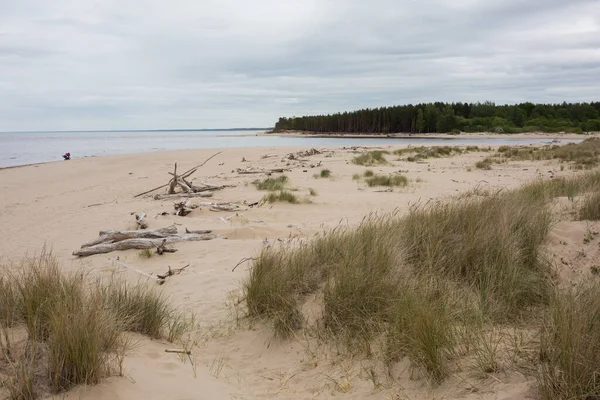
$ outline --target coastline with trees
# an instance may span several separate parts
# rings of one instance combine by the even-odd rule
[[[511,134],[535,132],[554,133],[573,133],[596,132],[600,131],[600,102],[581,103],[537,104],[529,102],[511,105],[497,105],[490,101],[481,103],[449,103],[437,102],[364,109],[336,114],[295,117],[281,117],[275,125],[272,133],[280,133],[288,131],[301,131],[305,133],[347,133],[356,134],[431,133],[448,133],[453,134],[483,132]]]

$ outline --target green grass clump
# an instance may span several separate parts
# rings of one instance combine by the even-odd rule
[[[131,342],[123,333],[127,330],[138,332],[157,338],[175,339],[187,326],[183,317],[175,314],[164,297],[150,286],[126,284],[122,282],[112,281],[106,284],[98,280],[91,280],[82,272],[64,273],[51,253],[44,250],[38,256],[24,258],[17,268],[0,267],[0,378],[11,399],[32,399],[48,390],[54,393],[62,392],[80,384],[95,384],[105,377],[121,374],[124,355],[131,349]],[[28,336],[15,341],[12,332],[21,326],[25,328]]]
[[[403,175],[374,175],[365,179],[365,181],[369,187],[378,186],[386,186],[391,187],[393,186],[404,187],[408,185],[408,178]]]
[[[283,190],[288,180],[287,176],[283,175],[276,178],[268,178],[261,181],[256,181],[252,183],[257,187],[258,190],[271,191]]]
[[[600,287],[596,282],[577,289],[571,288],[561,292],[557,291],[552,299],[548,317],[542,330],[540,349],[541,368],[539,375],[539,386],[543,399],[591,399],[600,397],[600,383],[597,378],[600,367],[600,314]]]
[[[369,178],[367,177],[372,177],[374,176],[374,172],[373,171],[368,169],[364,172],[363,176]]]
[[[437,146],[427,147],[421,146],[419,147],[412,147],[403,149],[399,149],[393,152],[395,155],[402,156],[408,154],[412,154],[406,158],[406,161],[413,162],[431,158],[449,157],[450,156],[463,154],[464,152],[475,151],[481,151],[477,146],[469,146],[464,149],[453,146]]]
[[[106,300],[106,307],[110,309],[118,316],[123,316],[121,323],[124,330],[143,334],[153,338],[159,338],[164,337],[172,315],[174,311],[171,307],[165,295],[152,286],[144,285],[132,285],[122,281],[116,281],[104,288],[105,293],[103,298]]]
[[[487,157],[486,158],[482,160],[477,162],[475,165],[476,168],[486,170],[491,170],[492,160],[491,158]]]
[[[328,169],[324,169],[320,171],[320,177],[322,178],[326,178],[330,177],[331,173],[332,172]]]
[[[384,154],[390,154],[386,151],[382,151],[376,150],[378,151],[371,151],[358,156],[352,159],[352,163],[358,165],[372,166],[373,165],[381,165],[388,164]]]
[[[270,193],[263,197],[263,202],[273,203],[278,202],[287,202],[293,204],[298,204],[299,200],[296,195],[287,190],[283,190],[278,193]]]
[[[477,201],[465,200],[413,211],[405,218],[399,240],[404,248],[407,262],[419,272],[440,274],[456,282],[463,282],[479,291],[481,306],[487,315],[499,319],[516,317],[528,307],[544,303],[548,297],[548,265],[538,259],[544,239],[549,230],[552,219],[543,199],[536,199],[521,192],[512,192],[507,194]]]
[[[595,221],[600,220],[600,191],[596,191],[585,196],[585,197],[579,211],[579,218],[582,220],[593,220]]]
[[[149,249],[144,249],[139,252],[139,256],[142,258],[151,258],[153,255],[151,250]]]
[[[78,305],[67,301],[57,305],[59,309],[51,314],[50,325],[51,336],[48,342],[50,383],[53,391],[59,392],[80,384],[97,384],[104,377],[121,373],[121,367],[124,355],[130,347],[128,340],[122,335],[118,320],[111,312],[103,308],[101,298],[84,296]]]

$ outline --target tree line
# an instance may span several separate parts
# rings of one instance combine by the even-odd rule
[[[339,133],[387,134],[396,133],[447,133],[474,132],[516,133],[529,132],[560,132],[579,133],[600,131],[600,102],[583,103],[537,104],[529,102],[512,105],[497,105],[490,101],[481,103],[447,103],[439,102],[376,108],[333,114],[285,118],[281,117],[275,125],[274,132],[280,132],[289,130],[322,133],[334,132]]]

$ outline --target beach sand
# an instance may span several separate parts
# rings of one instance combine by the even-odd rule
[[[242,281],[249,275],[246,263],[231,271],[242,258],[255,256],[266,239],[269,243],[292,237],[308,238],[317,232],[340,225],[356,225],[368,213],[406,212],[412,204],[434,202],[476,188],[495,190],[514,188],[535,179],[568,176],[578,173],[551,161],[507,163],[488,171],[473,168],[488,153],[474,152],[447,158],[428,159],[420,162],[395,161],[397,156],[388,156],[390,165],[369,167],[376,172],[391,173],[400,171],[411,179],[408,187],[387,192],[352,179],[353,174],[362,174],[367,168],[349,162],[365,148],[318,148],[322,154],[302,158],[307,162],[289,162],[283,159],[288,154],[309,148],[227,148],[192,175],[195,181],[236,186],[214,192],[213,202],[234,202],[242,206],[238,212],[215,212],[201,206],[186,217],[172,216],[173,200],[155,200],[150,197],[133,198],[139,193],[167,182],[176,161],[180,172],[199,164],[218,150],[196,150],[89,158],[0,170],[0,219],[2,223],[1,260],[6,264],[49,247],[65,269],[83,268],[95,274],[108,275],[115,272],[115,259],[149,273],[159,273],[191,264],[182,274],[169,278],[162,287],[179,309],[193,311],[201,322],[202,332],[193,351],[194,367],[176,355],[163,352],[174,345],[137,336],[138,345],[125,362],[125,377],[111,377],[97,386],[73,389],[66,398],[105,399],[345,399],[436,398],[501,399],[530,398],[534,381],[533,377],[514,373],[502,373],[479,380],[452,378],[433,390],[424,379],[412,381],[406,371],[399,380],[376,389],[364,371],[368,361],[340,359],[324,350],[309,349],[302,339],[283,341],[274,339],[268,327],[255,324],[249,329],[231,304],[240,302]],[[84,243],[98,236],[100,229],[135,229],[134,213],[146,212],[150,230],[177,224],[180,233],[186,229],[212,229],[218,238],[208,241],[178,243],[176,253],[144,259],[134,250],[77,258],[71,254]],[[265,193],[257,190],[250,182],[265,175],[239,175],[234,169],[247,167],[288,168],[289,185],[301,199],[311,199],[311,204],[276,203],[250,208],[244,205],[260,201]],[[554,258],[574,259],[586,230],[586,224],[561,222],[550,233],[549,244],[570,243],[553,254]],[[587,276],[594,254],[563,267],[561,277],[575,281]],[[142,279],[138,274],[120,269],[120,275],[135,281]],[[323,167],[331,170],[331,178],[313,178]],[[393,146],[369,147],[393,151]],[[309,196],[310,188],[317,191],[318,196]],[[348,381],[343,387],[332,382]],[[192,199],[192,204],[208,200]]]

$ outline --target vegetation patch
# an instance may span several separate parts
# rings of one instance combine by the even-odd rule
[[[264,196],[262,200],[264,202],[272,203],[279,202],[285,202],[289,203],[296,204],[300,202],[297,196],[291,192],[286,190],[282,190],[277,193],[270,193]]]
[[[580,208],[579,214],[580,220],[593,220],[595,221],[600,220],[600,191],[596,191],[586,195]]]
[[[378,186],[386,186],[390,187],[395,186],[400,187],[404,187],[408,185],[408,178],[403,175],[374,175],[365,179],[365,181],[369,187]]]
[[[274,191],[283,190],[288,180],[287,176],[282,175],[276,178],[267,178],[261,181],[259,180],[252,182],[258,190],[270,191]]]
[[[559,160],[565,163],[570,163],[577,169],[589,169],[599,164],[600,155],[600,138],[593,137],[585,140],[579,143],[570,143],[560,146],[556,145],[543,147],[501,146],[496,154],[483,160],[486,169],[491,169],[491,165],[503,163],[510,161],[524,161]]]
[[[315,177],[325,178],[329,178],[331,175],[331,171],[328,169],[323,169],[319,172],[321,173]]]
[[[176,314],[164,296],[153,287],[144,285],[134,285],[113,281],[107,284],[89,279],[83,272],[65,273],[61,271],[56,260],[50,253],[43,251],[38,257],[24,259],[17,269],[2,267],[0,281],[0,381],[11,399],[33,399],[39,396],[61,392],[81,384],[95,384],[107,376],[121,374],[124,355],[132,348],[132,343],[123,332],[128,330],[142,333],[156,338],[175,340],[185,331],[181,328],[187,326],[182,316]],[[16,334],[20,327],[24,327],[27,334],[25,338]]]
[[[382,151],[376,150],[378,151],[371,151],[355,157],[352,161],[353,164],[360,165],[368,166],[379,165],[384,165],[388,163],[385,157],[386,154],[390,153],[386,151]]]
[[[314,325],[319,337],[335,341],[354,353],[364,351],[370,356],[376,355],[391,366],[406,357],[417,370],[424,372],[433,381],[438,382],[465,366],[462,360],[472,360],[469,367],[485,375],[502,369],[500,343],[496,332],[525,325],[541,334],[542,343],[536,344],[540,357],[524,356],[530,371],[539,371],[539,385],[548,398],[580,398],[600,395],[600,388],[595,379],[599,351],[597,337],[600,331],[599,290],[564,292],[556,284],[544,254],[543,245],[553,219],[548,203],[553,198],[591,192],[600,187],[600,171],[575,178],[535,182],[516,190],[478,196],[461,196],[447,202],[413,207],[406,216],[369,216],[356,228],[339,228],[319,234],[309,241],[265,248],[259,254],[244,285],[249,316],[271,321],[277,335],[285,336],[307,325],[301,309],[308,296],[318,292],[322,309]]]

